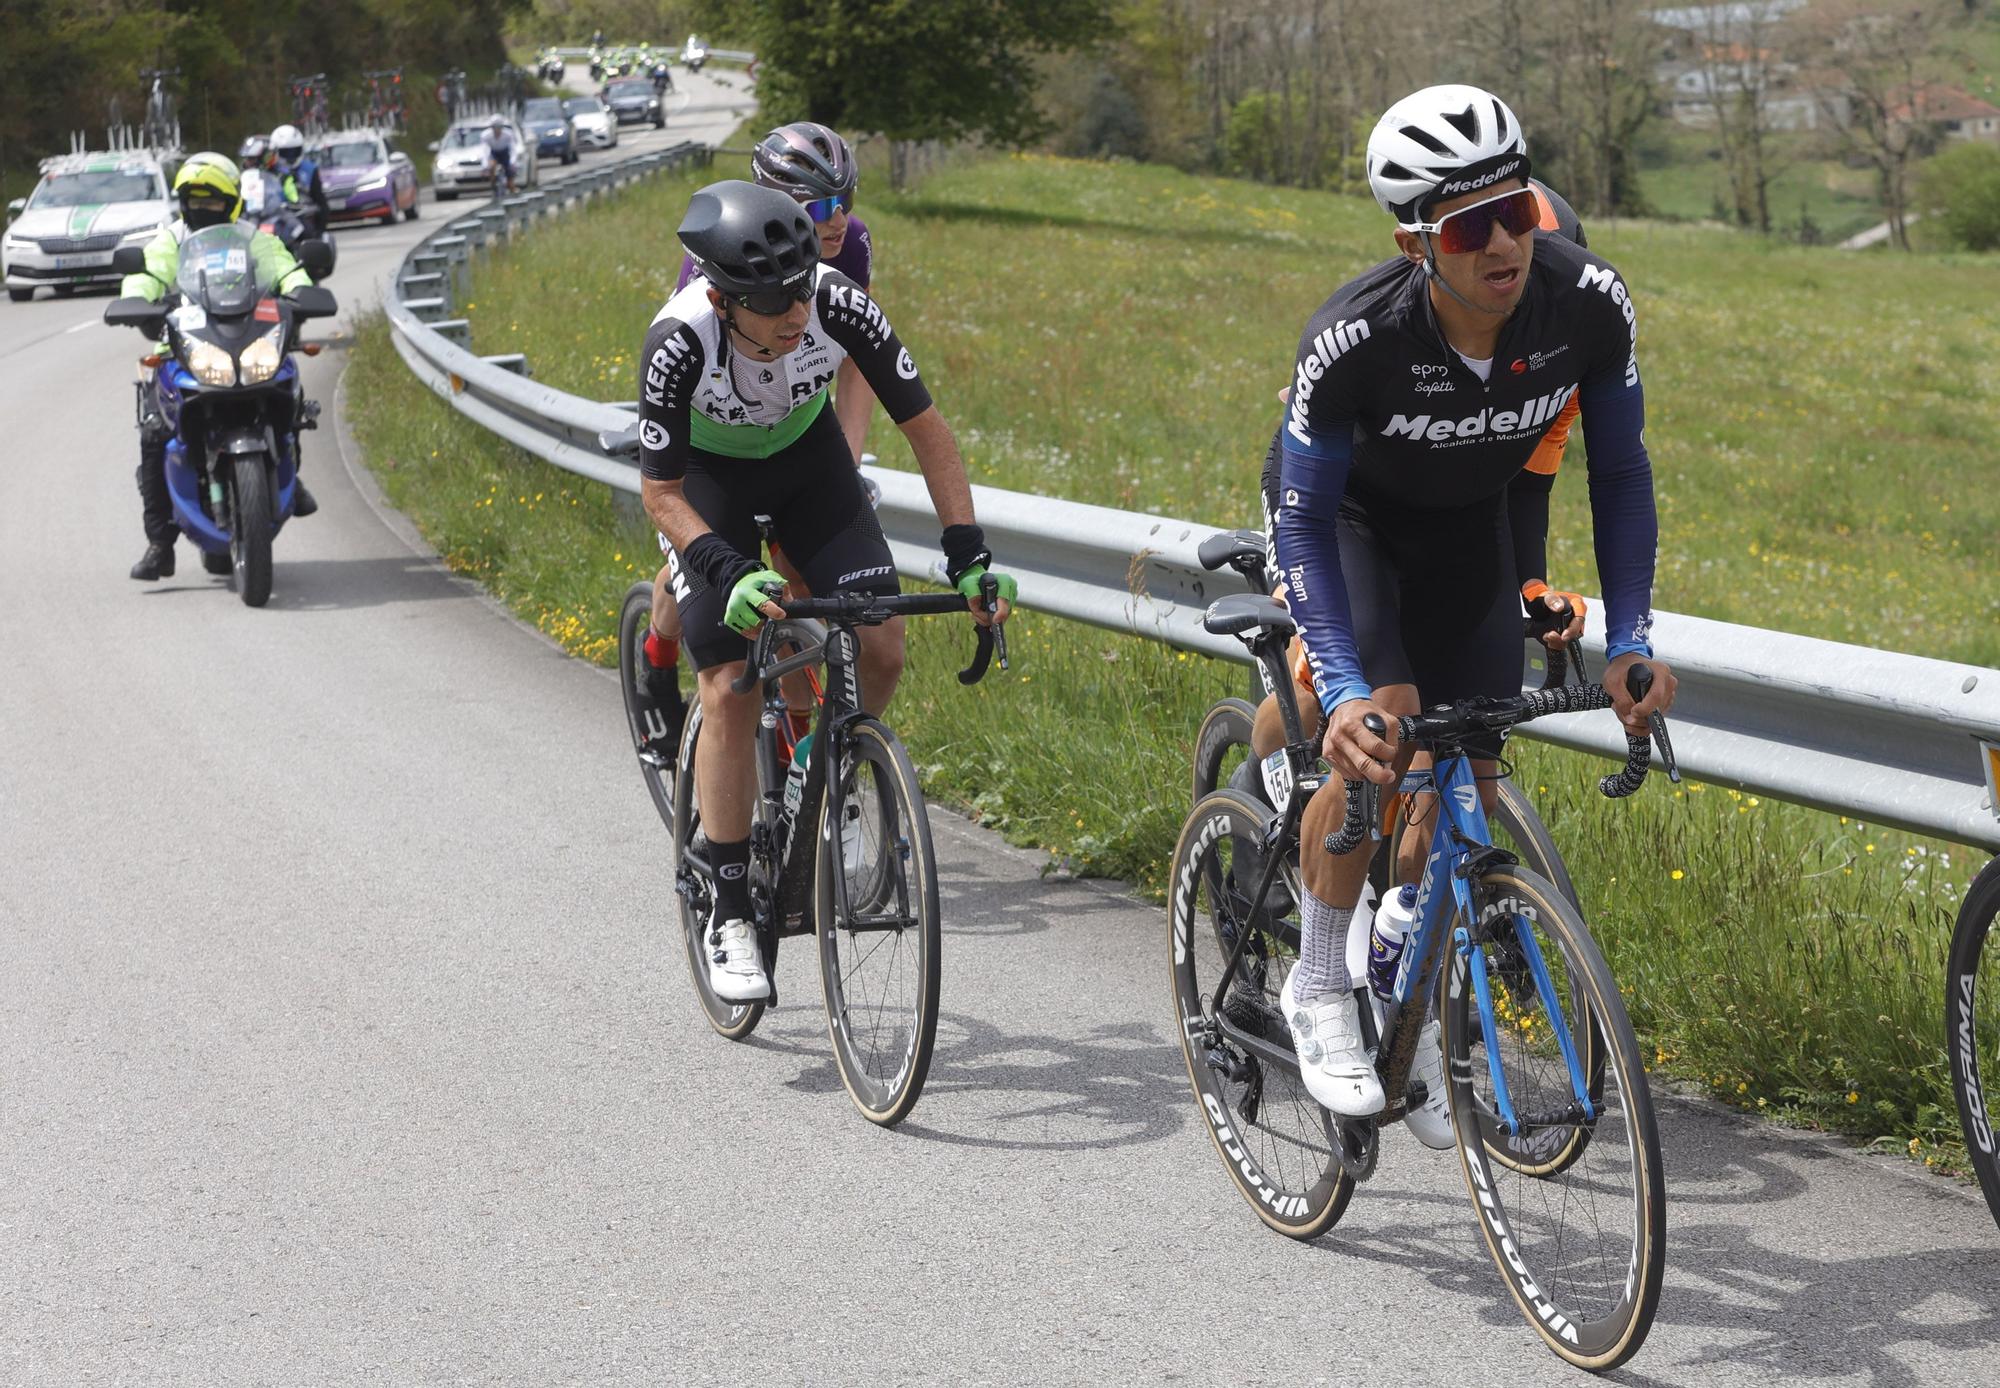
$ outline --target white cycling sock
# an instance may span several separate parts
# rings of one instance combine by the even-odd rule
[[[1346,958],[1347,929],[1354,914],[1353,908],[1338,909],[1322,901],[1308,890],[1302,892],[1301,913],[1302,928],[1299,965],[1294,984],[1294,996],[1301,1001],[1331,993],[1346,993],[1353,989]]]

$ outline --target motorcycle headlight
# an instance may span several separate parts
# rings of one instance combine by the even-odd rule
[[[186,358],[188,368],[202,384],[217,387],[233,386],[237,380],[234,361],[228,351],[210,342],[190,338],[185,340],[187,351]]]
[[[256,385],[270,379],[277,371],[282,360],[284,325],[280,324],[255,340],[240,354],[239,361],[242,385]]]

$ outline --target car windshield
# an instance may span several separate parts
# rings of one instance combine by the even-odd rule
[[[333,143],[316,152],[316,157],[325,165],[338,168],[355,168],[382,164],[387,162],[387,155],[379,141],[365,140]]]
[[[180,249],[176,287],[186,303],[199,304],[217,317],[239,317],[252,311],[267,289],[260,281],[256,259],[252,252],[254,228],[241,223],[229,223],[201,230],[183,243]]]
[[[523,118],[529,120],[561,120],[564,114],[562,103],[552,98],[545,98],[528,101],[522,108]]]
[[[448,130],[441,143],[441,148],[469,148],[479,146],[486,129],[484,125],[470,126],[455,126]]]
[[[572,114],[582,114],[601,113],[604,109],[603,104],[594,96],[581,96],[569,100],[566,104],[567,110]]]
[[[652,92],[651,82],[627,80],[612,84],[608,90],[612,97],[639,95],[650,96]]]
[[[148,170],[104,170],[50,175],[44,178],[28,202],[30,208],[63,208],[164,199],[165,194],[157,177]]]

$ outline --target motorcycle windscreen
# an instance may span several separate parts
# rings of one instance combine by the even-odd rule
[[[176,287],[185,302],[200,305],[211,318],[237,318],[250,314],[270,289],[260,283],[253,247],[254,228],[242,223],[230,223],[200,230],[181,246]]]

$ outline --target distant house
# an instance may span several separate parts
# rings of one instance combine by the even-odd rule
[[[1936,125],[1946,140],[1980,140],[2000,144],[2000,108],[1968,93],[1961,88],[1941,83],[1926,83],[1911,90],[1890,111],[1891,118],[1899,123],[1921,122]]]

